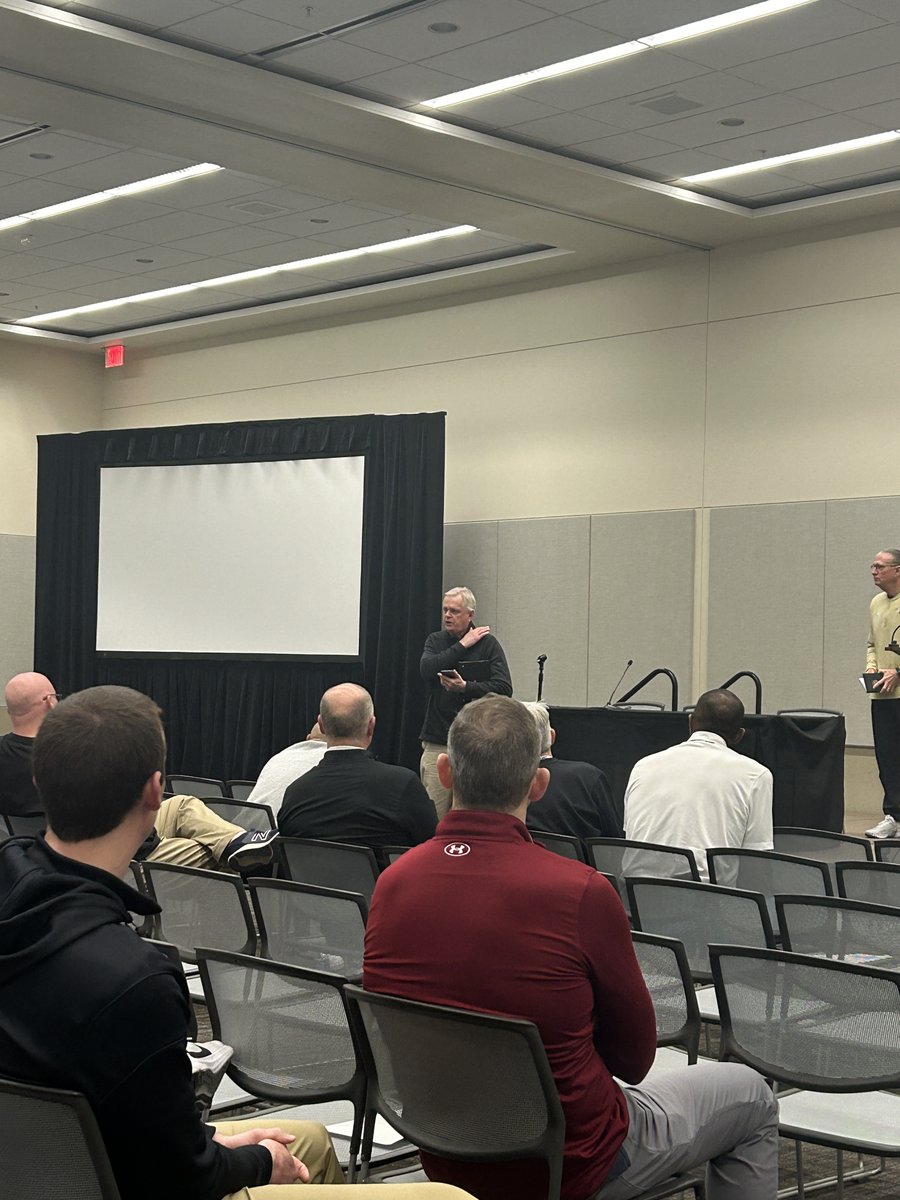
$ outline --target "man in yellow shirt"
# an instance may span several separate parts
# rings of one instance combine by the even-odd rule
[[[882,671],[882,678],[874,683],[871,710],[874,746],[881,784],[884,792],[882,820],[866,832],[867,836],[880,839],[900,836],[900,643],[895,639],[900,627],[900,549],[892,548],[878,551],[871,565],[872,581],[881,592],[871,600],[866,666],[867,673]]]

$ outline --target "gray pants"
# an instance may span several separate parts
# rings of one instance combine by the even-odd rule
[[[708,1200],[775,1200],[777,1192],[778,1158],[777,1105],[770,1089],[761,1076],[746,1066],[728,1063],[705,1063],[662,1074],[643,1086],[623,1087],[629,1111],[629,1130],[620,1152],[629,1159],[626,1168],[597,1192],[592,1200],[628,1200],[676,1173],[687,1172],[707,1162]]]

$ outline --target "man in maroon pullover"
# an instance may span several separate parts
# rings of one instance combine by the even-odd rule
[[[602,1190],[603,1200],[624,1200],[674,1173],[709,1161],[709,1200],[774,1200],[777,1189],[777,1115],[770,1090],[758,1073],[737,1064],[696,1065],[659,1076],[646,1086],[620,1086],[612,1076],[639,1085],[656,1054],[654,1009],[632,949],[629,924],[617,894],[599,872],[534,845],[524,822],[528,804],[542,797],[548,774],[540,765],[539,737],[531,714],[517,701],[494,695],[468,704],[455,719],[437,771],[453,794],[452,809],[439,824],[435,838],[407,852],[378,879],[367,929],[364,974],[365,988],[418,1000],[525,1018],[538,1025],[567,1120],[562,1200],[590,1200]],[[430,1178],[458,1184],[483,1200],[532,1200],[546,1195],[546,1178],[534,1163],[460,1163],[422,1154]]]

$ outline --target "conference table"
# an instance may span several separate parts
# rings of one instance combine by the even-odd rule
[[[844,752],[846,733],[843,715],[746,714],[744,721],[746,732],[738,750],[768,767],[774,776],[773,813],[774,825],[803,827],[842,832],[844,812]],[[688,713],[608,707],[586,708],[551,706],[550,721],[557,734],[554,757],[591,762],[607,774],[621,818],[626,785],[632,768],[639,759],[688,739]]]

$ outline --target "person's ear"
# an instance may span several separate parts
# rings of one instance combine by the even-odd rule
[[[373,715],[369,720],[367,728],[367,736],[370,740],[373,737],[376,723],[376,719],[373,713]]]
[[[163,797],[163,777],[161,772],[157,771],[147,779],[141,794],[141,800],[144,806],[155,813],[160,809]]]
[[[550,743],[551,749],[554,744],[557,738],[557,734],[555,730],[551,726],[550,731]]]
[[[746,730],[742,727],[738,731],[731,744],[736,747],[742,740],[745,734]]]
[[[453,784],[452,770],[449,757],[445,752],[438,755],[436,762],[436,770],[441,784],[447,791],[452,791],[452,782]]]
[[[529,804],[537,802],[544,796],[550,781],[550,773],[548,769],[543,767],[539,767],[531,783],[527,798]]]

